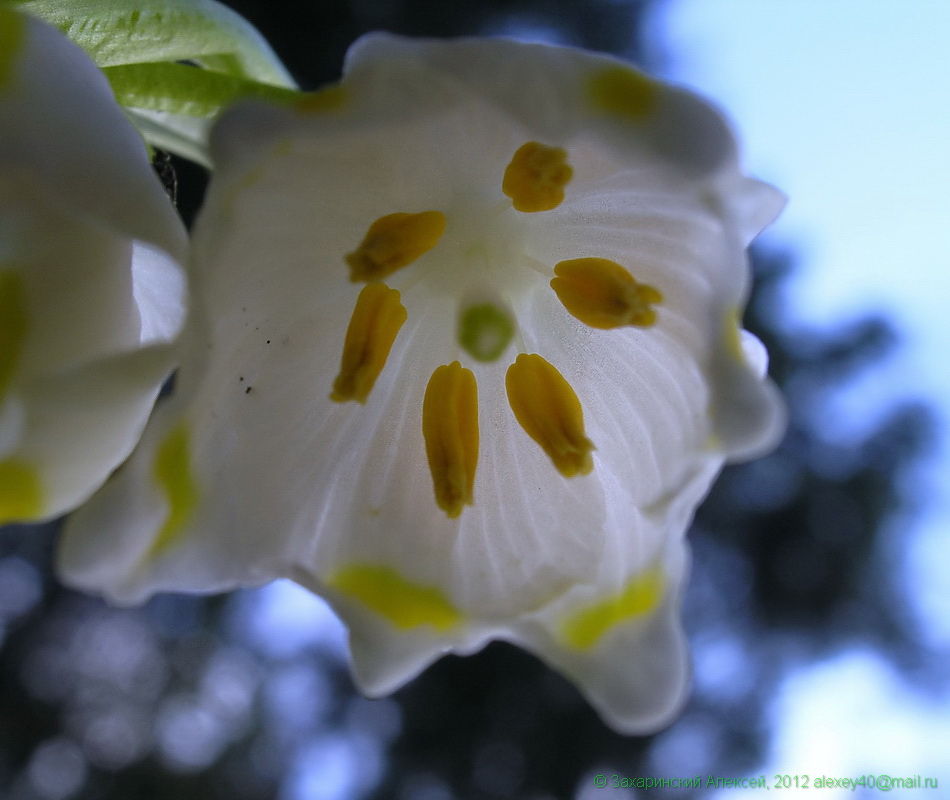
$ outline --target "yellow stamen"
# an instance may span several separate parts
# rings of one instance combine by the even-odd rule
[[[0,459],[0,525],[12,522],[21,522],[37,520],[43,513],[43,491],[39,474],[35,467],[17,458]]]
[[[660,604],[665,588],[664,574],[657,568],[653,568],[630,580],[618,594],[597,602],[570,615],[562,624],[562,637],[567,644],[579,650],[585,650],[593,646],[611,629],[629,620],[649,614]]]
[[[16,371],[27,335],[28,323],[24,282],[20,272],[8,269],[0,271],[0,405],[2,403]]]
[[[353,252],[346,255],[345,259],[350,268],[350,280],[354,282],[377,281],[410,264],[437,245],[445,230],[446,224],[445,216],[440,211],[428,211],[419,213],[397,213],[386,215],[373,222],[359,247]]]
[[[545,145],[533,141],[525,144],[516,151],[504,174],[502,188],[505,195],[511,198],[515,209],[522,212],[540,212],[554,209],[562,203],[565,195],[564,188],[573,175],[573,169],[567,162],[567,154],[564,149]]]
[[[461,622],[461,614],[439,589],[408,581],[396,570],[390,567],[358,564],[340,568],[327,579],[327,584],[332,588],[355,599],[386,619],[398,629],[405,630],[423,626],[430,626],[440,631],[448,630]]]
[[[659,85],[647,76],[629,67],[617,65],[600,70],[589,79],[590,96],[594,106],[601,111],[640,121],[651,114],[655,109],[659,95]]]
[[[26,40],[26,17],[19,13],[7,8],[0,7],[0,90],[5,89],[12,76],[14,62]]]
[[[473,489],[478,457],[479,436],[477,406],[477,388],[474,374],[456,361],[448,365],[439,366],[432,374],[425,393],[423,405],[423,434],[437,505],[451,518],[458,518],[465,505],[473,504]]]
[[[337,402],[356,400],[361,403],[365,403],[378,377],[383,369],[397,334],[407,318],[407,313],[400,300],[400,293],[381,283],[370,283],[361,290],[345,336],[340,372],[334,382],[330,398]]]
[[[508,400],[518,422],[528,435],[545,451],[561,474],[566,477],[588,474],[593,468],[591,453],[595,446],[585,437],[582,409],[578,397],[568,382],[555,367],[537,354],[520,354],[505,374]]]
[[[550,284],[569,313],[589,326],[600,329],[609,329],[625,326],[649,327],[656,323],[656,312],[649,306],[663,301],[662,293],[650,285],[638,283],[627,270],[615,262],[601,258],[582,258],[558,262],[554,270],[556,276]]]
[[[148,557],[152,558],[164,552],[176,542],[199,502],[199,490],[191,466],[190,430],[182,422],[168,433],[158,448],[153,465],[152,476],[163,492],[168,508],[165,520],[149,550]]]

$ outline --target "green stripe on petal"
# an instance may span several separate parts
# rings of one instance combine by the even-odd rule
[[[204,70],[184,64],[166,63],[141,63],[103,68],[119,103],[124,106],[155,111],[160,111],[196,117],[211,117],[217,115],[223,107],[239,99],[256,98],[289,103],[297,102],[301,97],[300,92],[231,75]]]
[[[600,111],[638,121],[645,119],[656,109],[661,89],[659,84],[639,71],[626,66],[613,65],[595,72],[589,80],[589,90],[591,99],[595,107]]]
[[[726,314],[723,320],[723,329],[722,334],[727,353],[738,363],[743,364],[747,363],[742,344],[741,335],[741,310],[738,308],[732,308]]]
[[[562,630],[563,638],[568,645],[579,650],[586,650],[598,643],[609,630],[626,621],[649,614],[658,606],[663,594],[666,582],[663,575],[658,569],[654,568],[634,578],[617,594],[583,608],[564,619]]]
[[[0,7],[0,90],[4,89],[10,80],[12,74],[15,61],[26,39],[26,27],[24,17],[11,9]]]
[[[162,442],[158,449],[153,467],[153,477],[164,493],[168,506],[167,516],[151,547],[148,557],[152,558],[163,553],[177,541],[198,504],[199,492],[191,467],[190,436],[187,426],[183,423],[175,427]]]
[[[361,603],[385,618],[397,628],[405,630],[423,626],[430,626],[440,631],[448,630],[461,622],[461,614],[439,589],[408,581],[395,569],[383,566],[356,564],[339,569],[328,581],[329,586]]]
[[[17,270],[0,270],[0,404],[2,404],[18,365],[28,329],[28,317],[26,309],[25,289],[22,276]],[[0,8],[0,17],[4,12]]]
[[[0,525],[11,522],[36,520],[42,515],[43,505],[43,495],[42,484],[36,468],[20,459],[13,458],[0,461]]]

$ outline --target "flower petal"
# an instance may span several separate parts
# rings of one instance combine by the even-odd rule
[[[107,81],[84,53],[55,30],[27,16],[9,9],[4,12],[6,19],[20,18],[27,31],[10,69],[9,79],[0,89],[3,113],[0,117],[0,164],[5,170],[18,170],[35,176],[35,182],[68,207],[83,210],[87,216],[104,222],[131,239],[153,243],[181,262],[185,255],[186,233],[163,192],[158,190],[147,159],[144,143],[116,105]],[[68,137],[51,132],[69,131]]]
[[[115,103],[106,81],[83,53],[54,30],[11,9],[0,9],[0,30],[15,40],[0,79],[0,301],[4,319],[0,324],[0,461],[30,472],[35,503],[0,502],[0,522],[53,518],[83,501],[133,449],[159,389],[176,361],[171,342],[183,324],[185,280],[180,264],[185,254],[185,231],[151,169],[143,143]]]
[[[666,87],[614,60],[574,50],[497,41],[411,42],[384,35],[361,40],[349,54],[343,82],[290,109],[245,104],[226,115],[211,134],[216,173],[195,231],[197,312],[189,323],[175,401],[159,411],[123,472],[69,523],[62,566],[70,581],[127,603],[164,589],[214,590],[288,575],[326,597],[349,626],[356,679],[370,695],[391,691],[444,652],[472,653],[494,637],[521,643],[575,680],[610,723],[624,732],[653,730],[668,721],[686,695],[686,655],[677,616],[687,570],[686,528],[723,462],[774,440],[781,405],[758,365],[745,358],[738,318],[750,280],[743,246],[775,204],[738,172],[733,139],[718,114],[688,93]],[[406,318],[364,312],[347,262],[380,249],[366,290],[382,298],[397,297]],[[499,351],[471,346],[466,313],[487,304],[505,318]],[[373,370],[356,403],[330,399],[342,357]],[[551,289],[556,264],[580,263],[583,302]],[[163,477],[169,458],[187,479],[182,487]],[[437,232],[405,227],[403,222],[440,219]],[[385,346],[350,347],[385,329]],[[620,295],[624,309],[599,315]]]
[[[731,132],[717,111],[688,92],[660,83],[619,59],[580,50],[496,39],[413,40],[380,33],[364,36],[348,52],[343,75],[365,81],[375,70],[425,67],[431,74],[450,77],[470,93],[498,109],[525,128],[536,132],[538,140],[565,143],[596,131],[603,143],[626,155],[649,154],[675,164],[678,170],[691,174],[705,174],[726,167],[735,169],[736,151]]]
[[[607,581],[595,586],[578,584],[556,601],[522,620],[508,638],[532,651],[570,678],[609,724],[621,733],[638,734],[654,731],[668,723],[685,701],[688,687],[688,657],[685,638],[678,616],[688,570],[688,551],[682,539],[671,540],[653,565],[618,584]]]

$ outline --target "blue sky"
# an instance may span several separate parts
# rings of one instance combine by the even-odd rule
[[[877,417],[895,398],[921,396],[937,408],[944,434],[950,402],[950,312],[950,47],[950,3],[939,0],[670,0],[652,16],[652,39],[665,47],[665,76],[694,88],[719,104],[738,125],[749,172],[778,186],[791,197],[783,218],[763,236],[764,242],[790,247],[799,266],[788,299],[792,318],[802,325],[832,326],[870,311],[883,311],[894,322],[904,342],[885,365],[847,391],[829,425],[842,437]],[[939,775],[948,782],[946,755],[950,750],[950,697],[934,706],[900,683],[874,654],[855,651],[793,675],[774,704],[778,733],[767,772],[820,772],[841,777],[866,771]],[[916,612],[932,645],[948,647],[950,636],[950,455],[942,434],[936,453],[913,478],[928,499],[908,552],[896,554],[895,568],[904,570]],[[747,796],[748,790],[720,796]]]
[[[947,226],[950,122],[948,105],[950,4],[937,0],[672,0],[652,20],[669,51],[669,76],[700,89],[725,108],[738,123],[749,169],[783,188],[790,196],[789,208],[767,236],[792,244],[804,254],[797,310],[804,320],[826,321],[873,304],[928,322],[942,307],[950,282],[950,230]]]

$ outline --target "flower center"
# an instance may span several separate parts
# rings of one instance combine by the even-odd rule
[[[331,401],[366,403],[407,314],[398,291],[380,282],[394,274],[403,291],[424,280],[428,292],[457,304],[456,341],[461,351],[475,361],[488,362],[500,360],[516,337],[517,321],[507,299],[552,273],[548,266],[533,264],[524,251],[526,228],[535,213],[549,213],[561,206],[574,174],[565,149],[529,141],[516,151],[507,166],[497,196],[462,194],[448,210],[397,211],[372,221],[360,245],[344,257],[352,281],[366,283],[357,300],[345,338],[340,371],[332,387]],[[477,388],[474,373],[457,361],[437,367],[427,384],[422,412],[422,431],[437,505],[451,520],[460,516],[465,506],[473,504],[479,442]],[[586,437],[581,400],[559,370],[540,355],[520,353],[507,371],[504,390],[515,419],[565,479],[592,472],[594,444]],[[650,327],[657,321],[654,305],[662,302],[661,292],[637,281],[624,266],[602,258],[580,257],[556,264],[550,284],[567,312],[593,328]]]

